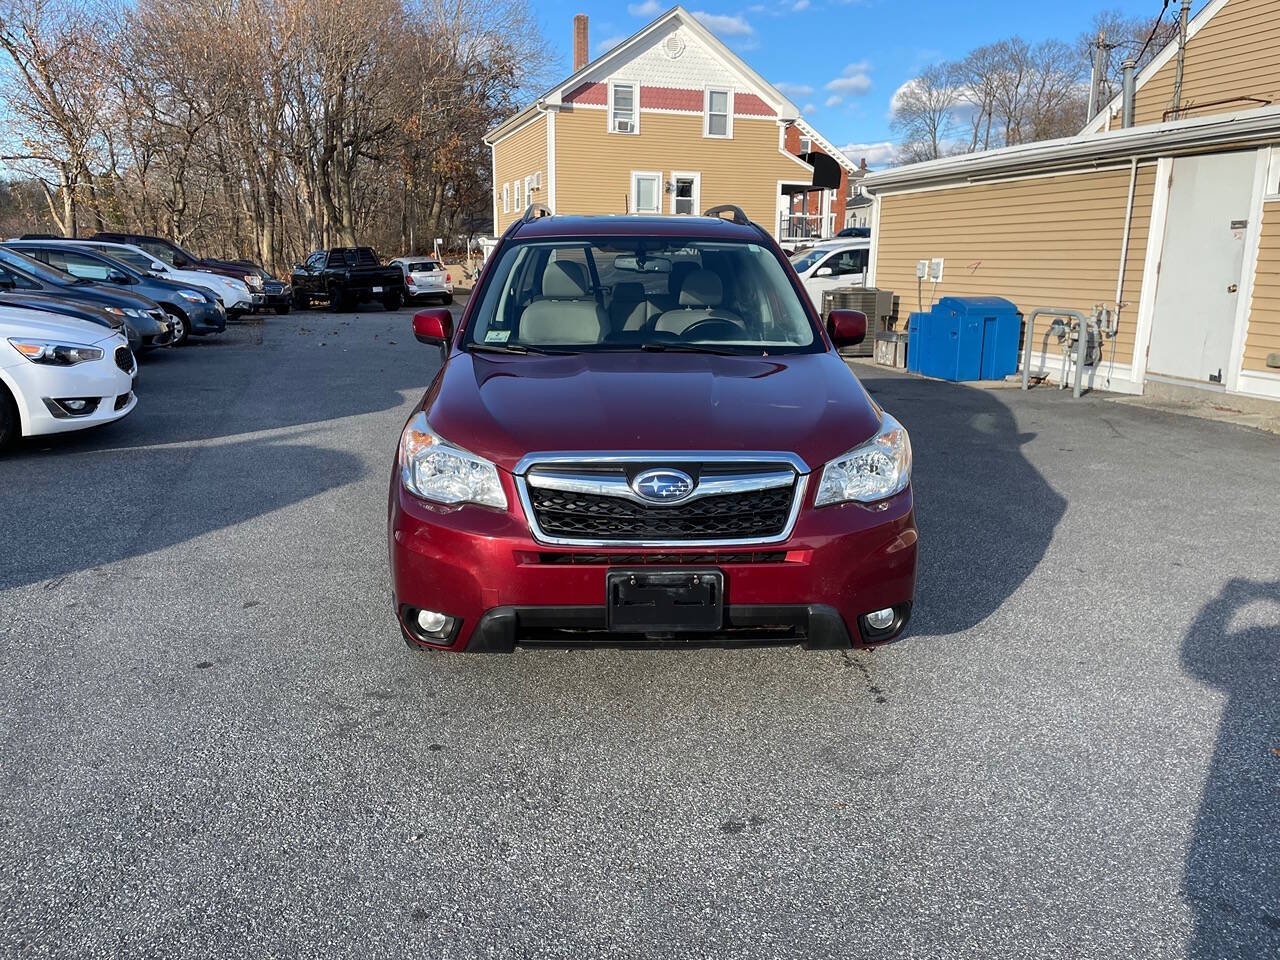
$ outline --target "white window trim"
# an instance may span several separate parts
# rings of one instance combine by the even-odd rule
[[[502,211],[505,215],[510,212],[510,186],[507,182],[502,185]]]
[[[630,176],[630,189],[629,208],[631,213],[651,213],[660,214],[662,209],[662,197],[664,190],[663,175],[661,171],[640,171],[632,170]],[[657,184],[655,198],[657,202],[657,209],[642,211],[638,209],[638,196],[637,181],[641,178],[650,178],[655,179]]]
[[[693,179],[692,215],[698,215],[701,211],[701,172],[687,171],[671,171],[671,181],[673,185],[671,196],[669,211],[673,216],[676,212],[676,193],[673,186],[678,178]]]
[[[1264,197],[1268,200],[1280,200],[1280,148],[1274,147],[1269,147],[1269,165],[1264,192]]]
[[[621,79],[610,80],[608,87],[608,107],[606,113],[607,131],[612,134],[628,136],[640,134],[640,82]],[[630,87],[632,91],[632,117],[633,129],[630,133],[614,130],[614,101],[615,89],[620,86]]]
[[[799,150],[802,155],[813,151],[813,143],[812,138],[805,136],[799,136]],[[808,144],[806,149],[806,143]]]
[[[723,86],[708,85],[704,90],[704,125],[703,134],[704,138],[721,139],[733,139],[734,98],[734,92],[732,88]],[[726,115],[726,133],[722,135],[709,133],[710,107],[710,97],[713,92],[719,92],[727,94]]]
[[[514,212],[519,213],[523,211],[521,192],[521,183],[518,179],[513,182],[513,202]]]

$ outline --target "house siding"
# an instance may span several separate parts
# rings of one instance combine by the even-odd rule
[[[1280,352],[1280,200],[1265,202],[1257,263],[1254,276],[1252,297],[1242,366],[1244,370],[1280,374],[1280,369],[1266,367],[1267,354]]]
[[[944,278],[935,291],[930,283],[924,283],[925,310],[939,297],[961,295],[994,295],[1009,298],[1025,315],[1038,307],[1060,307],[1089,312],[1095,303],[1114,305],[1131,171],[1127,168],[1034,178],[882,196],[877,239],[875,285],[899,295],[903,314],[917,310],[916,267],[917,260],[944,257]],[[1122,365],[1131,362],[1155,183],[1155,164],[1145,164],[1138,167],[1114,360]],[[1113,357],[1108,343],[1106,359]]]
[[[495,205],[496,211],[495,231],[499,235],[513,222],[522,215],[529,202],[546,202],[551,172],[547,168],[547,119],[545,114],[540,114],[533,120],[494,144]],[[503,184],[511,185],[517,180],[523,182],[524,178],[542,172],[542,188],[532,193],[531,199],[522,198],[519,210],[515,209],[514,204],[504,213],[502,203]]]
[[[1262,105],[1239,100],[1195,110],[1197,104],[1248,96],[1275,103],[1280,101],[1280,2],[1276,0],[1230,0],[1227,4],[1205,23],[1187,43],[1181,98],[1185,117],[1236,111]],[[1135,123],[1152,124],[1161,122],[1165,112],[1171,109],[1177,59],[1175,55],[1143,84],[1135,95]]]
[[[803,180],[806,168],[780,152],[778,122],[735,114],[732,139],[703,137],[703,115],[641,111],[639,135],[608,134],[606,112],[596,108],[563,109],[556,118],[557,214],[602,214],[626,212],[631,186],[631,171],[661,171],[668,179],[673,170],[701,173],[700,204],[703,209],[722,203],[736,203],[753,220],[772,232],[776,226],[778,180]],[[669,197],[663,196],[663,213],[668,212]]]

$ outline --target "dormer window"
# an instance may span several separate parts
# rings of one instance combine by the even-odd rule
[[[635,82],[615,81],[609,84],[609,129],[611,133],[638,134],[638,99],[639,87]]]
[[[707,88],[705,92],[704,105],[704,136],[716,138],[732,138],[733,93],[731,89],[724,88]]]

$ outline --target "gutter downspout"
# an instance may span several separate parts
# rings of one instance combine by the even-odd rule
[[[1136,179],[1138,160],[1136,156],[1131,159],[1131,174],[1127,201],[1115,299],[1116,310],[1108,327],[1108,334],[1114,338],[1118,328],[1118,314],[1122,305],[1123,288],[1125,280],[1136,189]]]

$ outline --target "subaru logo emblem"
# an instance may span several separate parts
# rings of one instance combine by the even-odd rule
[[[666,468],[641,471],[631,482],[631,486],[637,495],[646,500],[658,503],[673,503],[684,499],[690,495],[694,488],[693,478],[682,471]]]

